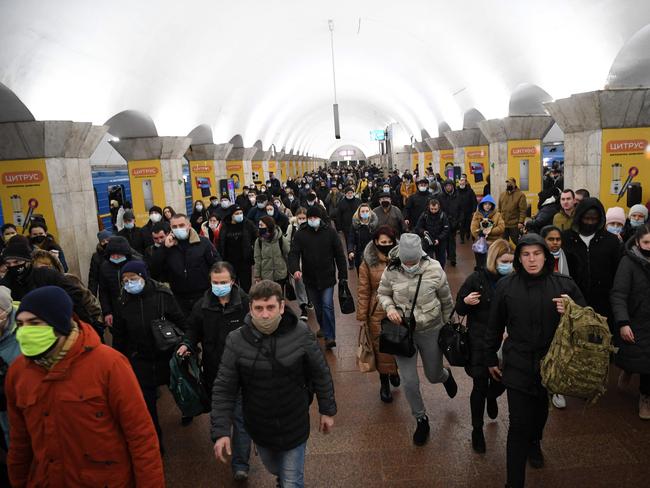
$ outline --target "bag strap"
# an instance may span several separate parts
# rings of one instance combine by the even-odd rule
[[[410,317],[411,318],[415,317],[413,316],[416,305],[417,299],[421,285],[422,279],[423,274],[420,274],[419,277],[415,295],[413,301]],[[409,321],[412,322],[412,320]]]

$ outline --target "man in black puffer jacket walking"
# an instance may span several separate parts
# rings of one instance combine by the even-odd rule
[[[304,322],[300,321],[285,305],[282,288],[276,283],[264,279],[250,289],[250,311],[243,326],[228,335],[226,345],[212,393],[211,432],[216,458],[225,463],[227,453],[232,452],[230,439],[233,413],[240,389],[243,400],[243,411],[246,430],[255,443],[266,469],[277,477],[280,486],[304,487],[304,466],[306,442],[310,433],[309,409],[311,389],[315,394],[321,416],[319,430],[327,434],[333,426],[337,409],[330,370],[314,336]]]
[[[449,179],[444,182],[443,191],[439,197],[440,204],[449,221],[449,232],[447,242],[447,252],[448,258],[452,266],[456,266],[456,234],[461,222],[462,212],[462,201],[459,196],[453,180]]]

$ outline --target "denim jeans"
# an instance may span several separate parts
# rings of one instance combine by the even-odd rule
[[[242,398],[241,395],[237,398],[233,415],[232,455],[232,462],[231,464],[233,472],[242,471],[249,472],[249,461],[251,449],[251,440],[245,429],[244,424],[242,405]]]
[[[293,284],[296,295],[296,298],[300,306],[307,305],[309,301],[303,280],[296,280],[291,276],[289,281]]]
[[[264,465],[271,474],[279,478],[281,488],[304,488],[304,471],[306,442],[293,449],[286,451],[277,451],[257,446],[257,450]]]
[[[335,340],[336,336],[335,325],[334,300],[334,287],[319,290],[306,284],[307,294],[312,304],[314,305],[317,321],[323,333],[325,340]]]

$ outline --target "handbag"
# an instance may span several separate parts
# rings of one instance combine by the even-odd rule
[[[414,312],[422,280],[422,274],[420,274],[418,281],[416,292],[414,297],[410,316],[405,326],[395,324],[386,317],[381,322],[381,328],[379,344],[379,348],[380,352],[405,357],[412,357],[416,352],[413,338],[413,334],[416,326]]]
[[[177,347],[182,340],[184,333],[172,322],[166,319],[164,309],[164,302],[161,294],[160,299],[160,304],[161,314],[160,318],[152,320],[151,324],[151,328],[154,340],[155,347],[158,352],[165,353]]]
[[[470,355],[467,328],[461,320],[457,321],[453,321],[455,307],[448,321],[439,331],[438,344],[449,364],[452,366],[464,367],[468,364]]]
[[[210,395],[201,378],[200,368],[196,356],[192,355],[182,358],[173,353],[169,363],[170,367],[170,376],[169,389],[177,405],[185,417],[193,417],[210,411]]]
[[[297,296],[296,295],[295,289],[290,279],[286,279],[284,287],[285,289],[284,293],[286,301],[292,301],[296,300]]]
[[[357,362],[360,372],[365,373],[376,371],[376,362],[373,347],[369,335],[368,327],[364,325],[360,328],[357,352]]]
[[[350,290],[347,284],[347,280],[340,280],[339,283],[338,296],[339,294],[339,303],[342,314],[350,314],[355,312],[355,307],[353,298]]]
[[[486,254],[488,251],[488,244],[486,238],[482,235],[477,241],[472,244],[472,251],[478,254]]]

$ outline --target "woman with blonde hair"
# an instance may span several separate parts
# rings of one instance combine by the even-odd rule
[[[488,371],[485,354],[486,345],[485,338],[490,308],[497,282],[503,277],[511,273],[513,268],[514,250],[510,243],[502,238],[491,243],[488,251],[486,267],[477,269],[465,281],[459,290],[456,302],[456,310],[459,315],[466,316],[469,336],[470,358],[466,371],[473,381],[473,387],[470,398],[470,403],[473,429],[472,434],[472,446],[476,453],[484,453],[486,449],[483,428],[484,411],[487,401],[487,412],[490,419],[495,419],[498,414],[497,397],[501,395],[505,390],[502,384],[492,379]]]

